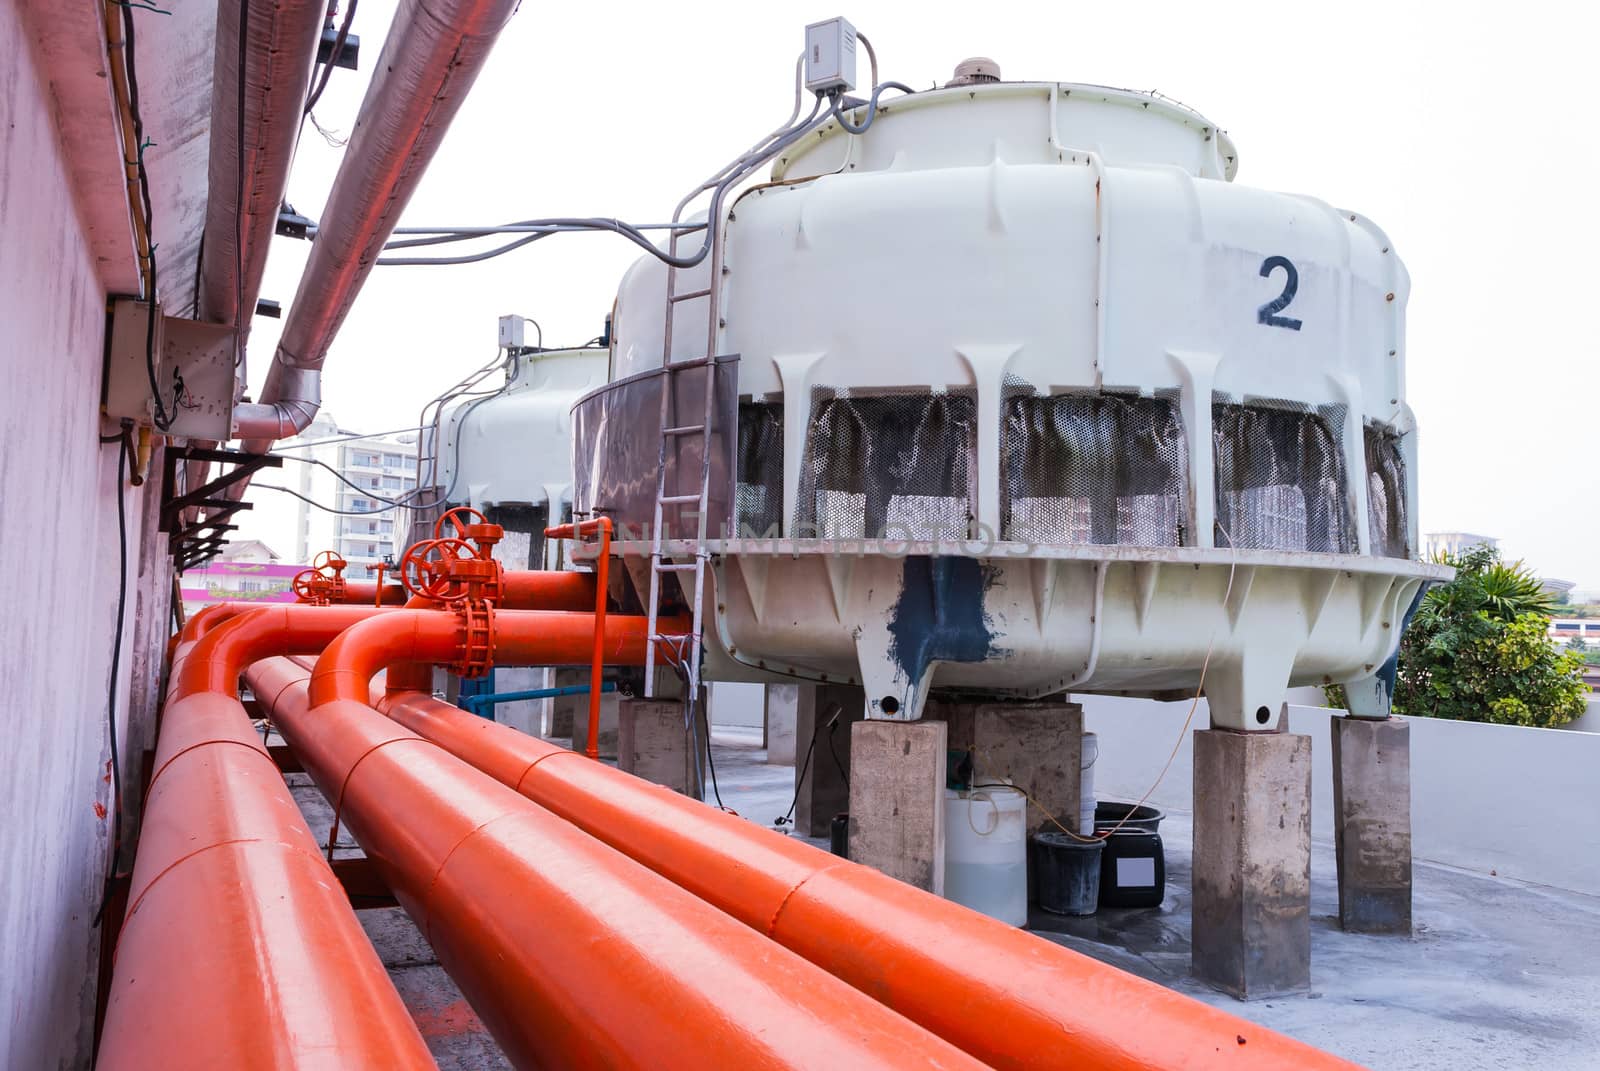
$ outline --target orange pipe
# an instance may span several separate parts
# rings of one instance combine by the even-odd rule
[[[514,1064],[520,1067],[701,1068],[979,1069],[983,1065],[639,865],[373,711],[364,703],[341,699],[308,710],[302,670],[282,658],[252,666],[247,677],[314,780],[320,786]],[[337,657],[331,648],[318,663]]]
[[[502,576],[500,609],[533,609],[575,611],[586,611],[598,605],[606,590],[593,573],[531,570],[507,572]]]
[[[366,581],[345,581],[343,594],[338,604],[390,605],[395,606],[403,605],[407,600],[407,594],[404,588],[397,584],[385,584],[380,580],[376,582]]]
[[[585,754],[589,759],[599,760],[598,743],[603,677],[602,665],[605,623],[609,588],[608,584],[609,554],[612,535],[612,523],[610,517],[601,517],[596,519],[548,528],[544,531],[547,537],[568,539],[598,531],[600,539],[594,574],[596,594],[593,627],[593,647],[589,693],[589,709]]]
[[[421,609],[390,610],[351,627],[328,644],[311,679],[311,701],[315,707],[340,698],[366,704],[370,681],[380,670],[398,663],[449,663],[460,655],[461,627],[457,614]],[[609,617],[597,649],[593,639],[593,618],[588,614],[554,611],[505,611],[494,614],[492,659],[498,665],[579,665],[595,656],[608,665],[643,665],[648,625],[646,618],[634,615]],[[663,629],[685,630],[686,621],[661,621]]]
[[[736,918],[998,1069],[1086,1068],[1143,1071],[1170,1068],[1263,1071],[1354,1068],[1336,1057],[807,845],[601,764],[571,761],[572,753],[421,694],[389,694],[380,705],[391,718]]]
[[[237,699],[227,673],[209,670],[224,653],[259,650],[239,637],[261,630],[253,621],[293,610],[339,617],[337,608],[251,608],[197,640],[165,709],[124,924],[120,933],[97,1066],[102,1069],[268,1069],[366,1067],[433,1069],[428,1050],[272,761]],[[225,690],[196,689],[199,681],[227,681]],[[285,648],[302,642],[271,630]]]

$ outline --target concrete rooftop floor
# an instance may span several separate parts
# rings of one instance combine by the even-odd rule
[[[1332,845],[1312,845],[1312,991],[1300,996],[1241,1003],[1189,977],[1190,816],[1172,813],[1161,825],[1167,864],[1167,896],[1161,909],[1105,911],[1089,919],[1069,919],[1035,913],[1029,927],[1041,936],[1380,1071],[1463,1071],[1535,1068],[1545,1071],[1600,1070],[1600,898],[1418,862],[1414,908],[1416,935],[1410,940],[1345,934],[1338,928]],[[404,912],[390,908],[362,911],[359,916],[442,1068],[452,1071],[510,1067]],[[714,756],[723,801],[738,814],[767,827],[788,810],[793,792],[793,767],[767,765],[759,736],[718,728]],[[289,775],[315,834],[324,839],[332,812],[305,775]]]

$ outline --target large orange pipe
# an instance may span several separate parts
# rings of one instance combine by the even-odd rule
[[[247,678],[308,770],[515,1065],[528,1068],[836,1068],[840,1069],[981,1068],[980,1063],[570,825],[359,703],[340,699],[309,709],[307,693],[296,686],[305,672],[284,658],[252,666]]]
[[[459,615],[424,609],[391,610],[355,625],[329,643],[311,679],[311,700],[314,707],[338,699],[367,703],[369,683],[378,671],[398,663],[446,663],[457,659],[462,636]],[[636,615],[608,617],[599,645],[595,641],[592,614],[556,611],[505,611],[494,614],[493,662],[503,665],[556,665],[588,663],[593,656],[610,665],[642,666],[648,632],[648,619]],[[682,631],[687,623],[662,621],[657,627]]]
[[[383,584],[371,581],[353,581],[347,580],[344,584],[343,594],[338,601],[340,604],[363,605],[403,605],[407,600],[407,593],[399,583]]]
[[[284,611],[344,618],[339,608],[286,607],[250,610],[220,624],[195,643],[165,710],[125,919],[121,928],[97,1067],[104,1069],[289,1069],[367,1067],[432,1069],[435,1064],[278,772],[231,690],[205,688],[223,652],[257,653],[263,631],[294,647],[278,628]]]
[[[1085,1068],[1148,1071],[1170,1068],[1263,1071],[1353,1068],[1353,1064],[839,858],[598,763],[576,760],[573,753],[417,693],[389,694],[380,705],[391,718],[698,896],[995,1067],[1012,1069]]]

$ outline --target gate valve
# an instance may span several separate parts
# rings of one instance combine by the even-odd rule
[[[307,568],[295,575],[291,582],[291,589],[299,602],[303,604],[326,606],[331,604],[333,593],[332,582],[325,576],[313,568]]]
[[[493,547],[504,538],[504,529],[501,525],[490,523],[485,515],[470,507],[458,507],[448,511],[439,517],[434,526],[434,539],[444,539],[447,521],[453,530],[455,539],[469,540],[477,545],[479,558],[492,558]]]
[[[345,596],[346,587],[343,572],[349,564],[338,552],[326,550],[316,554],[310,566],[316,573],[327,581],[326,588],[328,602],[342,602]]]
[[[413,595],[444,603],[496,601],[500,595],[501,564],[493,559],[479,557],[474,548],[461,539],[446,538],[419,542],[406,550],[398,568],[402,584]]]

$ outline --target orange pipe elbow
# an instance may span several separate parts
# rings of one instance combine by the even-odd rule
[[[272,714],[314,780],[321,786],[511,1060],[518,1067],[713,1068],[753,1069],[831,1067],[883,1071],[911,1066],[976,1071],[983,1065],[549,813],[357,702],[342,699],[308,710],[294,684],[302,671],[284,659],[253,666],[247,676],[259,696],[275,696]]]
[[[240,662],[274,643],[283,648],[316,642],[283,633],[283,610],[328,614],[328,608],[284,607],[239,614],[208,631],[195,643],[166,707],[129,896],[129,908],[120,933],[97,1065],[101,1069],[354,1067],[435,1068],[428,1050],[239,701],[231,696]],[[216,691],[195,689],[213,678],[227,685]],[[219,661],[234,665],[233,678],[214,670]]]
[[[391,718],[727,913],[997,1069],[1083,1068],[1140,1071],[1179,1067],[1201,1071],[1351,1070],[1356,1065],[837,857],[598,763],[572,760],[573,753],[420,694],[390,695],[380,705]]]
[[[371,679],[384,668],[405,663],[449,663],[460,657],[461,625],[457,614],[426,610],[388,611],[352,626],[327,645],[311,678],[311,701],[315,707],[339,699],[367,703]],[[606,665],[643,665],[648,632],[647,619],[633,615],[608,617],[597,645],[591,614],[553,611],[504,611],[494,614],[492,657],[496,665],[582,665],[597,657]],[[662,621],[658,627],[682,631],[688,627],[683,621]]]

